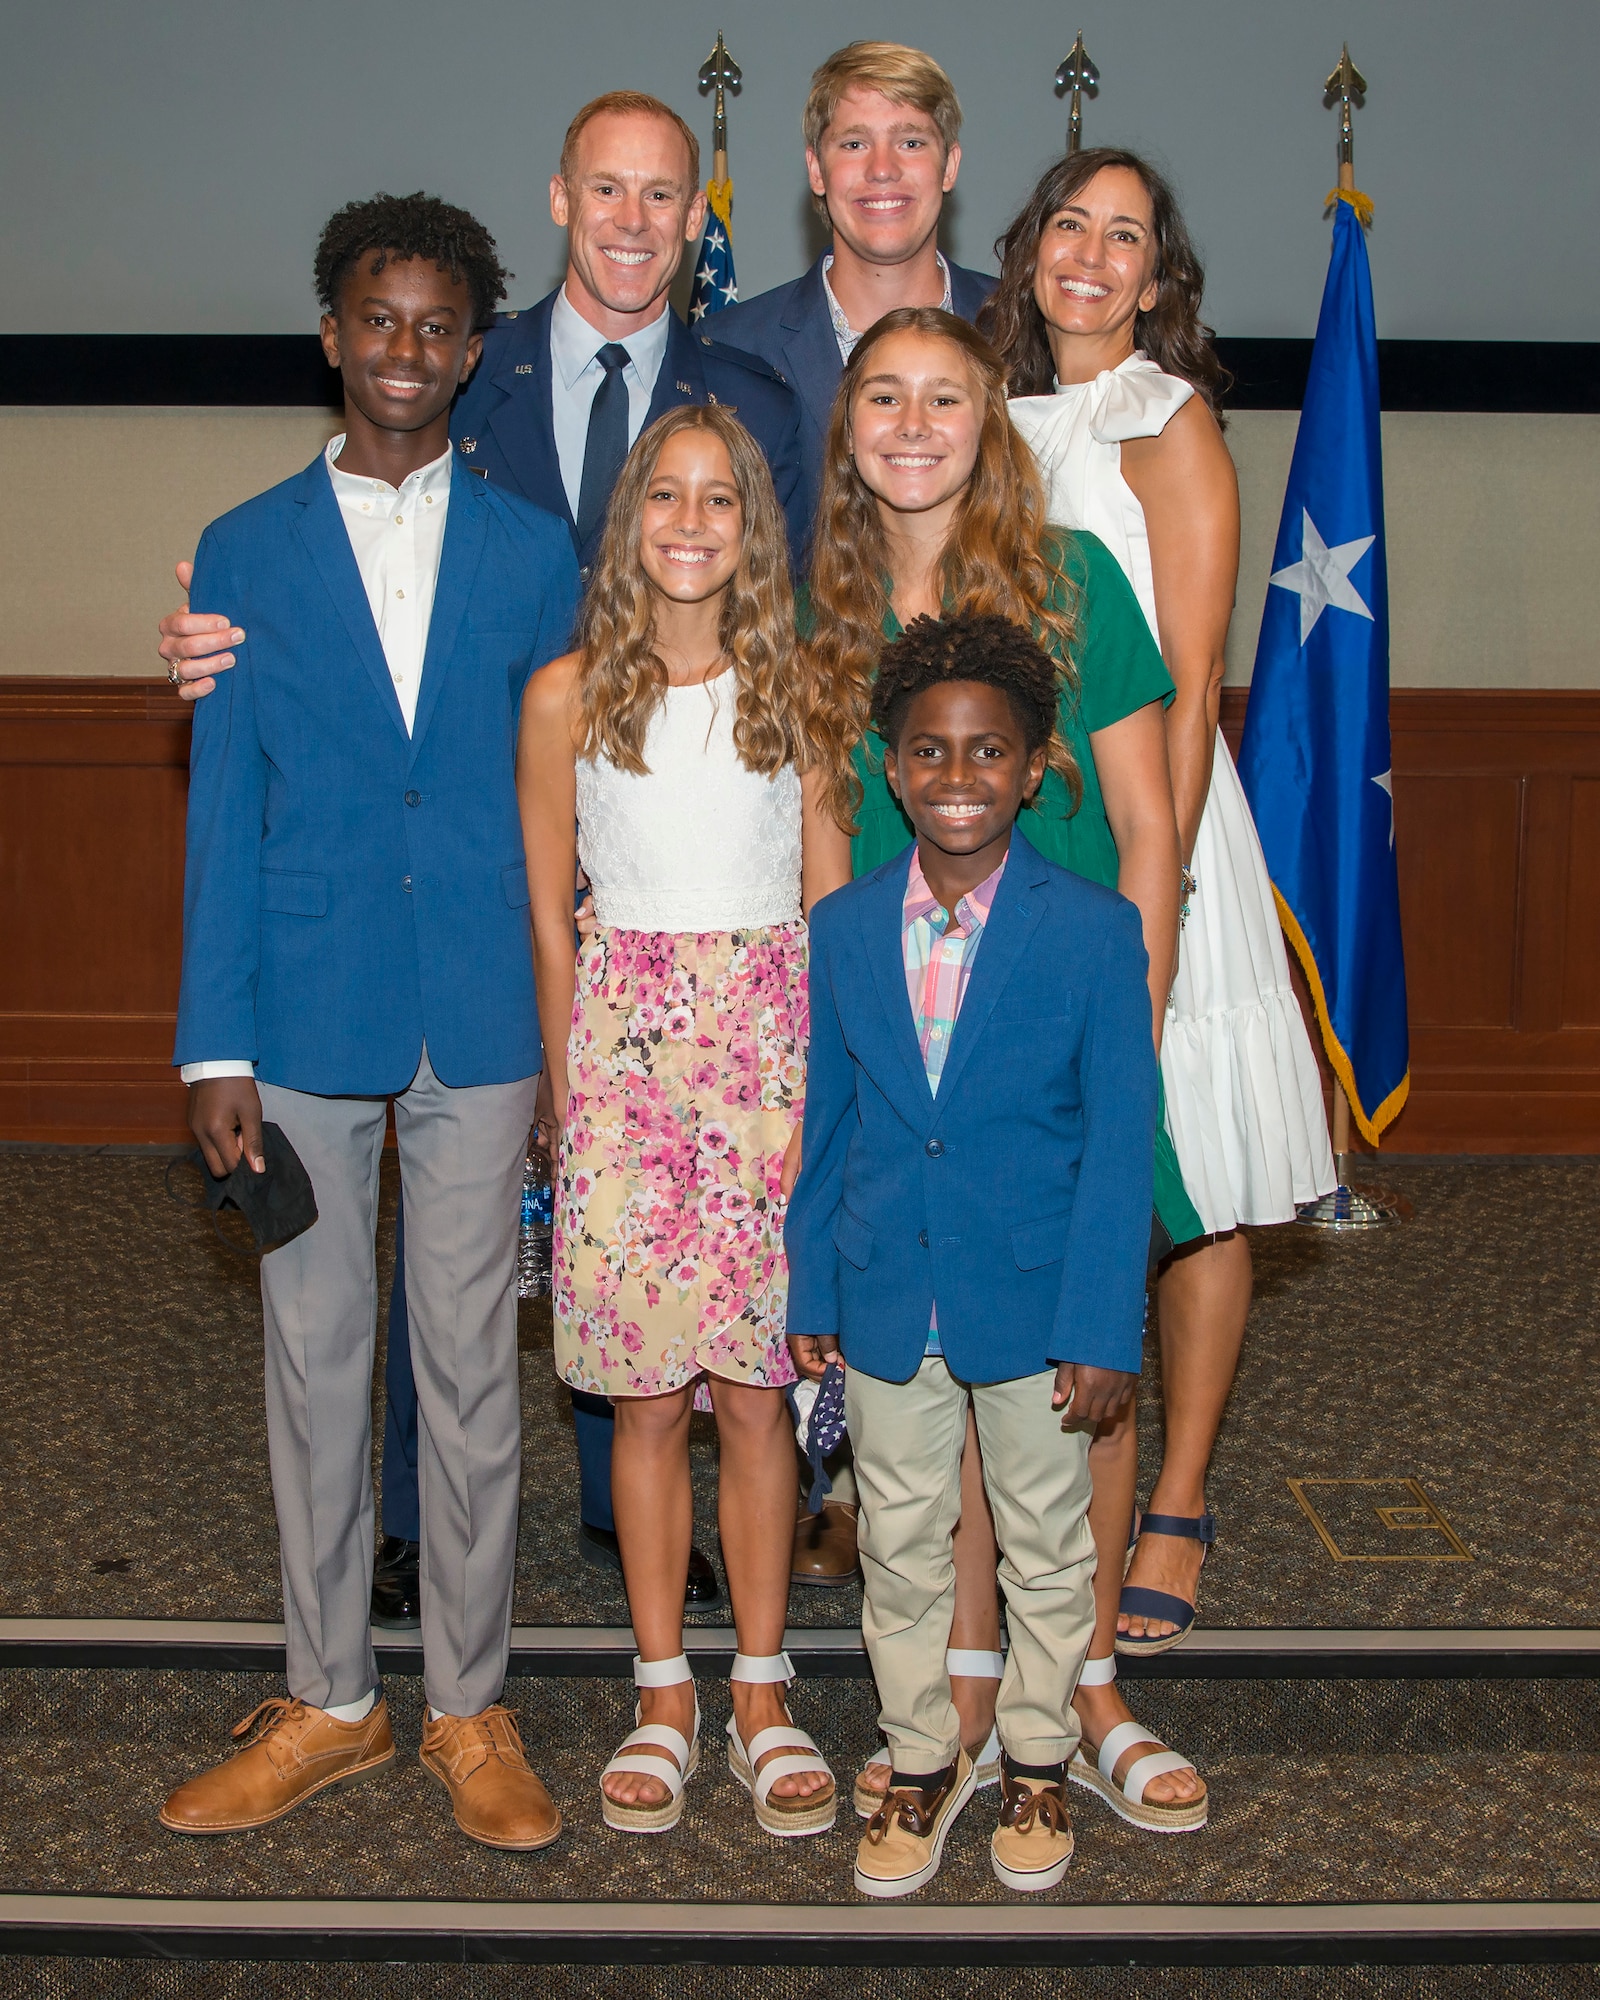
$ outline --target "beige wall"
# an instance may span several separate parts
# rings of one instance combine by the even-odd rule
[[[1393,686],[1431,687],[1600,688],[1600,416],[1390,413],[1383,420]],[[1228,647],[1230,684],[1249,682],[1297,422],[1294,413],[1246,412],[1232,417],[1227,435],[1240,475],[1243,537],[1238,599]]]
[[[0,535],[0,674],[145,675],[161,671],[154,625],[180,599],[172,566],[192,554],[206,522],[306,465],[337,426],[328,414],[302,410],[0,408]]]
[[[191,553],[205,521],[307,463],[333,427],[322,413],[294,410],[30,409],[0,409],[0,548],[0,674],[146,674],[156,671],[153,625],[177,599],[171,565]],[[1597,687],[1600,677],[1600,417],[1398,414],[1384,419],[1394,684],[1413,686]],[[1292,413],[1242,413],[1227,433],[1240,472],[1244,539],[1238,606],[1230,639],[1230,681],[1248,681],[1295,429]]]

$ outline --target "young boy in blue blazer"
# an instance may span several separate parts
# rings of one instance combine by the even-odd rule
[[[876,1897],[910,1894],[936,1875],[949,1829],[974,1790],[945,1666],[954,1597],[952,1548],[968,1402],[974,1407],[1001,1555],[1012,1647],[998,1699],[1003,1808],[990,1844],[994,1871],[1005,1886],[1032,1892],[1058,1883],[1073,1852],[1064,1783],[1079,1734],[1070,1701],[1094,1627],[1088,1450],[1094,1427],[1131,1395],[1140,1361],[1156,1096],[1146,962],[1137,910],[1120,896],[1043,860],[1015,822],[1052,761],[1068,759],[1056,733],[1056,668],[1027,633],[998,617],[920,618],[886,652],[871,704],[891,782],[917,832],[915,848],[821,901],[811,916],[811,1033],[802,1171],[788,1211],[789,1323],[797,1364],[812,1376],[838,1355],[860,1489],[863,1626],[893,1765],[889,1791],[859,1845],[855,1886]]]
[[[214,1835],[264,1825],[326,1788],[379,1773],[396,1754],[368,1628],[374,1528],[370,1451],[378,1172],[390,1102],[404,1171],[405,1257],[420,1410],[423,1763],[446,1787],[460,1828],[490,1846],[530,1850],[556,1839],[561,1822],[500,1699],[507,1662],[519,1497],[520,1436],[514,1271],[521,1174],[541,1058],[532,968],[528,881],[513,772],[519,708],[529,674],[567,647],[577,593],[576,566],[566,525],[469,473],[449,447],[450,399],[474,363],[506,277],[487,231],[466,212],[420,195],[352,204],[328,223],[316,259],[324,352],[343,377],[346,428],[307,469],[209,526],[194,564],[193,604],[241,619],[235,666],[195,714],[189,787],[183,964],[175,1058],[191,1088],[190,1121],[212,1174],[266,1171],[263,1121],[277,1125],[308,1170],[318,1214],[311,1228],[262,1257],[267,1431],[281,1551],[288,1692],[240,1724],[238,1754],[176,1789],[160,1816],[173,1832]]]

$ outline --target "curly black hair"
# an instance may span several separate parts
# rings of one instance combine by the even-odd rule
[[[495,239],[469,212],[420,191],[402,198],[381,192],[368,200],[352,202],[331,216],[322,233],[314,261],[314,282],[321,305],[331,313],[344,278],[368,252],[376,252],[370,269],[379,273],[391,258],[401,262],[422,257],[448,273],[453,281],[466,281],[471,298],[475,331],[489,325],[513,275],[499,261]]]
[[[991,614],[967,614],[938,619],[926,614],[917,618],[883,651],[871,697],[870,722],[889,748],[897,746],[912,700],[928,688],[951,682],[973,682],[999,689],[1006,697],[1023,734],[1028,755],[1046,748],[1048,766],[1059,771],[1066,782],[1074,811],[1081,797],[1081,778],[1071,753],[1056,731],[1062,682],[1054,662],[1030,633],[1007,618]]]

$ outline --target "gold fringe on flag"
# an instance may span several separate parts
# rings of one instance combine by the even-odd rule
[[[1370,197],[1356,189],[1337,187],[1329,191],[1325,198],[1324,215],[1330,213],[1338,202],[1344,202],[1352,207],[1364,228],[1371,228],[1374,217],[1374,205]]]
[[[733,194],[733,184],[731,178],[721,181],[713,180],[707,182],[706,189],[709,206],[725,229],[731,231],[731,205]]]

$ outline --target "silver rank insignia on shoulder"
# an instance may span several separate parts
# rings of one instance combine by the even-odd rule
[[[533,372],[533,364],[516,364],[514,370],[517,375],[531,375]]]
[[[463,455],[469,456],[477,450],[477,441],[475,437],[463,436],[459,442],[459,448]]]

